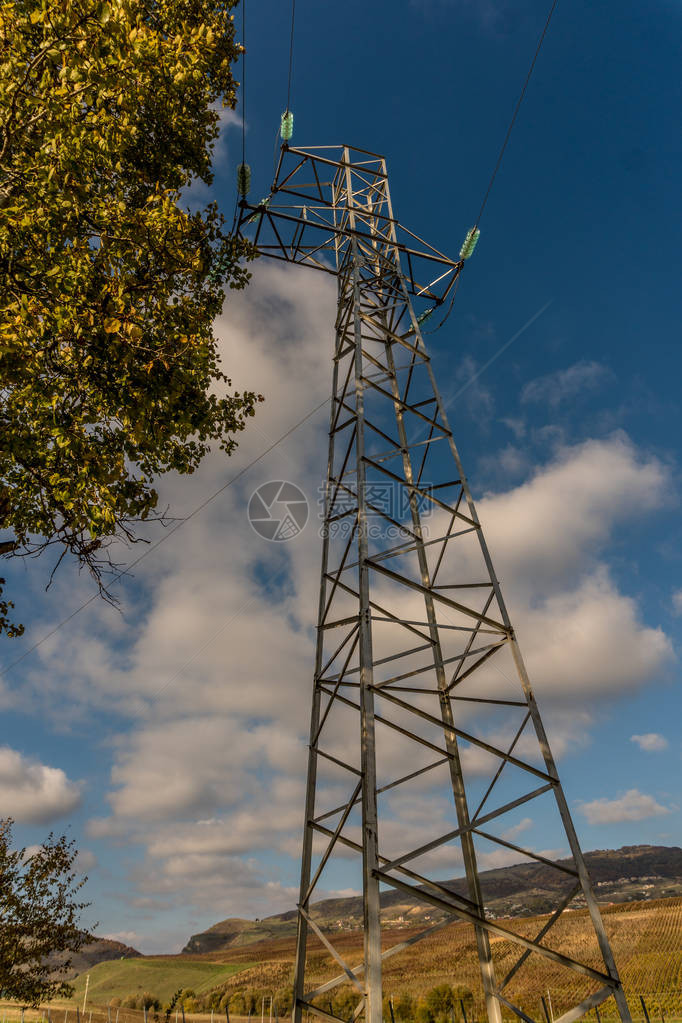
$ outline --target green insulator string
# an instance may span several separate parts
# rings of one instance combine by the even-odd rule
[[[288,109],[281,115],[280,137],[283,141],[288,142],[292,137],[293,133],[294,117],[293,112]]]
[[[244,198],[248,195],[251,183],[251,167],[246,163],[242,163],[238,166],[237,173],[237,180],[238,192],[241,197]]]
[[[262,216],[263,211],[260,207],[267,207],[271,200],[271,195],[266,197],[262,198],[258,204],[258,210],[249,218],[248,223],[254,223],[260,220]]]
[[[419,315],[416,322],[418,327],[422,325],[432,314],[436,307],[432,305],[432,307],[426,310]],[[407,336],[415,333],[415,327],[411,327],[407,332]]]
[[[475,227],[469,230],[461,247],[459,256],[461,260],[469,259],[473,253],[475,249],[480,236],[480,230]]]

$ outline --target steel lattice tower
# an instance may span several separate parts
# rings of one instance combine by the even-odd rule
[[[294,1019],[299,1023],[303,1012],[334,1022],[329,993],[343,984],[356,994],[352,1019],[382,1022],[382,962],[456,919],[473,924],[489,1021],[501,1023],[503,1006],[528,1023],[534,1018],[514,1001],[514,984],[529,970],[537,981],[536,1015],[548,976],[571,975],[572,1004],[553,1023],[571,1023],[612,996],[623,1022],[631,1017],[550,747],[433,373],[415,309],[450,299],[463,262],[450,260],[401,227],[393,217],[385,161],[378,155],[347,147],[293,148],[284,145],[271,195],[256,205],[241,201],[238,230],[253,240],[261,253],[331,273],[339,279],[321,574],[298,925]],[[531,932],[518,920],[499,922],[486,911],[486,884],[479,868],[482,848],[503,849],[543,865],[562,880],[558,902],[540,930]],[[364,960],[351,966],[316,922],[311,908],[339,855],[356,857],[361,866],[364,922]],[[382,949],[380,886],[432,907],[434,923],[394,946]],[[536,801],[549,804],[570,857],[558,863],[513,841],[525,825],[517,813]],[[586,908],[591,935],[579,962],[564,950],[565,912],[576,899]],[[416,838],[399,824],[401,801],[413,808],[446,791],[454,811],[449,822],[426,812]],[[337,963],[342,972],[324,983],[311,977],[307,954],[311,940]],[[442,882],[464,868],[466,888]]]

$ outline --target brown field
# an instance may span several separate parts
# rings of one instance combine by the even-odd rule
[[[645,1021],[639,997],[644,997],[652,1023],[672,1023],[682,1019],[682,897],[601,907],[634,1019]],[[472,926],[457,922],[384,962],[384,992],[397,998],[406,993],[417,999],[438,984],[463,985],[473,993],[474,1005],[468,1023],[485,1019]],[[291,984],[295,939],[281,938],[203,955],[164,957],[167,963],[229,963],[242,968],[214,989],[228,994],[246,990],[257,995],[257,1005],[265,998],[265,1023],[269,1023],[269,997],[284,993]],[[599,985],[534,954],[504,990],[507,997],[533,1019],[543,1019],[540,996],[549,992],[554,1018],[583,998]],[[549,933],[551,947],[596,968],[602,965],[592,939],[585,909],[567,913]],[[340,970],[321,944],[311,944],[311,982],[316,984],[337,975]],[[68,1008],[64,1002],[26,1013],[26,1022],[41,1019],[48,1023],[76,1023],[75,1001]],[[360,931],[333,934],[333,944],[350,965],[357,963],[363,943]],[[518,947],[505,939],[494,937],[492,943],[499,980],[519,957]],[[547,917],[538,916],[497,921],[504,927],[530,937],[538,933]],[[90,1001],[80,1023],[110,1023],[107,1009]],[[143,1023],[143,1013],[134,1009],[111,1010],[111,1023]],[[385,949],[406,939],[414,931],[405,928],[384,932]],[[0,1023],[12,1023],[20,1018],[17,1006],[0,1002]],[[602,1023],[617,1018],[611,999],[600,1008]],[[186,1014],[186,1023],[211,1023],[211,1014]],[[149,1023],[163,1023],[164,1015],[149,1012]],[[216,1010],[213,1023],[225,1023],[225,1016]],[[230,1013],[231,1023],[244,1023],[243,1018]],[[510,1011],[505,1010],[504,1019],[518,1021]],[[251,1023],[259,1023],[260,1011],[251,1017]],[[589,1018],[596,1023],[594,1011]]]
[[[644,996],[653,1023],[662,1021],[682,1017],[682,897],[601,907],[602,912],[633,1015],[644,1018],[639,997]],[[439,983],[462,984],[473,992],[477,1019],[483,1018],[483,1005],[472,926],[457,922],[384,963],[384,989],[386,994],[420,996]],[[599,985],[534,954],[505,989],[508,998],[534,1018],[539,1018],[538,998],[549,990],[555,1017]],[[212,959],[236,964],[258,960],[258,964],[234,976],[221,988],[227,992],[248,988],[271,993],[285,988],[290,981],[295,941],[286,937],[211,954]],[[598,951],[592,940],[586,910],[577,910],[564,915],[545,939],[555,949],[598,969],[602,966]],[[311,982],[318,983],[338,974],[339,969],[320,944],[312,945]],[[495,936],[492,941],[498,976],[503,976],[519,956],[518,946]],[[335,948],[353,965],[363,945],[360,932],[331,935]],[[540,916],[497,921],[502,925],[527,937],[534,937],[548,918]],[[384,948],[408,938],[411,930],[384,931]],[[611,999],[601,1009],[602,1017],[616,1014]]]

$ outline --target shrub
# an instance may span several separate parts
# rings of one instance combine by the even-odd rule
[[[347,986],[337,988],[331,1000],[333,1014],[342,1019],[349,1020],[353,1013],[358,1000],[358,995],[353,988]],[[328,1010],[329,1006],[328,1000],[326,1003],[320,1000],[322,1007]]]
[[[461,1003],[463,1003],[467,1018],[471,1022],[474,1017],[474,999],[473,994],[470,989],[462,985],[455,985],[453,988],[453,996],[455,1011],[457,1018],[464,1021],[464,1017],[461,1010]]]
[[[454,997],[452,988],[447,984],[440,984],[428,991],[425,997],[425,1003],[433,1018],[441,1023],[446,1023],[450,1020],[453,1007],[454,1007]]]
[[[138,1007],[142,1009],[152,1009],[156,1011],[159,1011],[161,1007],[161,1003],[159,999],[149,992],[143,992],[138,999]]]
[[[246,1003],[245,992],[240,990],[230,996],[226,995],[221,1000],[221,1007],[225,1008],[223,1003],[227,1003],[228,997],[230,1010],[237,1015],[248,1015],[248,1010]]]
[[[405,1023],[414,1019],[416,1006],[415,1001],[409,994],[404,993],[394,1000],[394,1014],[397,1020],[403,1021]]]
[[[289,1014],[292,1008],[293,1000],[293,990],[288,986],[277,990],[273,998],[273,1005],[276,1009],[278,1017]]]
[[[427,1005],[425,1001],[420,1001],[417,1006],[416,1013],[416,1019],[417,1023],[434,1023],[433,1013]]]

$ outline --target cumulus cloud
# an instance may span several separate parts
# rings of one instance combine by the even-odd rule
[[[518,630],[538,691],[557,699],[574,701],[578,692],[585,699],[633,689],[661,672],[674,658],[671,641],[660,627],[652,628],[642,622],[635,600],[619,592],[605,567],[601,566],[583,579],[575,589],[550,595],[535,605],[519,603]]]
[[[259,768],[268,767],[284,770],[291,765],[299,766],[300,746],[296,734],[284,731],[271,724],[244,728],[244,722],[231,722],[208,716],[197,716],[156,725],[151,724],[133,733],[112,772],[112,782],[116,787],[109,797],[116,816],[150,819],[182,819],[189,813],[193,818],[213,809],[239,805],[259,788],[255,775]]]
[[[564,402],[573,401],[580,396],[597,388],[612,376],[608,368],[594,361],[581,361],[565,369],[533,379],[524,386],[521,393],[521,403],[543,403],[555,409]]]
[[[532,818],[526,817],[511,827],[505,830],[503,836],[506,840],[511,841],[516,838],[521,834],[529,829],[533,826],[533,822]]]
[[[665,737],[657,733],[646,733],[642,734],[635,734],[630,737],[630,741],[637,744],[641,750],[648,752],[659,752],[668,748],[668,742]]]
[[[540,467],[528,481],[505,492],[487,495],[477,505],[504,586],[532,586],[543,591],[563,589],[587,568],[594,565],[596,556],[608,541],[615,527],[635,515],[641,515],[659,508],[669,499],[671,483],[669,470],[656,457],[642,455],[625,434],[617,433],[608,438],[563,447],[549,463]]]
[[[90,822],[89,835],[142,848],[135,859],[129,905],[156,914],[181,904],[218,915],[261,915],[294,905],[301,830],[320,552],[316,502],[326,456],[325,408],[206,506],[136,569],[136,589],[127,589],[123,617],[97,604],[39,648],[35,672],[26,671],[26,693],[37,692],[55,714],[67,704],[71,715],[99,710],[128,723],[114,740],[107,814]],[[673,656],[665,632],[644,622],[636,600],[620,590],[608,571],[607,546],[625,518],[654,513],[668,498],[671,483],[666,467],[620,435],[561,449],[522,484],[487,494],[477,505],[558,758],[587,744],[596,699],[637,687],[663,671]],[[335,299],[333,282],[321,274],[259,263],[253,287],[231,299],[227,316],[218,321],[225,366],[236,388],[257,388],[267,396],[230,463],[216,453],[194,475],[191,489],[185,480],[164,480],[162,499],[178,517],[185,516],[257,458],[328,394]],[[426,773],[398,791],[382,818],[382,840],[397,856],[454,827],[453,798]],[[250,494],[261,482],[288,479],[305,489],[312,506],[306,530],[287,544],[269,544],[251,530],[245,511]],[[377,733],[382,785],[427,762],[432,754],[385,730]],[[514,666],[496,655],[475,679],[488,695],[519,695]],[[508,724],[491,711],[478,720],[462,702],[457,717],[503,750],[511,740]],[[327,749],[352,758],[359,749],[357,717],[348,711],[330,733]],[[483,789],[500,761],[466,744],[461,752],[466,774]],[[421,864],[445,877],[462,867],[457,847],[444,845]],[[319,772],[327,807],[349,799],[348,771],[343,779],[324,768]],[[392,606],[407,619],[424,613],[420,595],[406,590]],[[354,886],[348,860],[341,858],[327,890]],[[519,860],[512,850],[484,849],[482,867]],[[465,547],[452,571],[475,579],[478,563]],[[537,739],[528,728],[515,748],[519,757],[537,758]],[[529,819],[503,819],[499,828],[510,835],[525,832]],[[374,579],[379,599],[387,591]]]
[[[580,810],[586,817],[589,823],[595,825],[617,823],[628,821],[637,821],[670,813],[670,808],[664,806],[657,802],[653,796],[642,793],[634,787],[620,797],[612,800],[601,798],[581,805]]]
[[[79,806],[81,799],[80,786],[70,780],[62,769],[48,766],[7,747],[1,747],[0,752],[0,804],[3,808],[3,813],[20,823],[43,824],[72,812]]]
[[[87,873],[95,869],[98,865],[98,861],[97,857],[93,851],[89,849],[79,849],[74,863],[74,870],[78,873]]]
[[[179,891],[192,904],[210,906],[218,889],[226,911],[274,912],[291,904],[290,885],[281,885],[258,858],[274,848],[295,867],[300,850],[300,824],[313,647],[310,626],[318,570],[318,537],[305,534],[275,553],[251,532],[234,495],[202,525],[195,527],[159,585],[125,670],[115,667],[118,693],[135,686],[147,705],[132,732],[120,741],[112,773],[111,816],[91,824],[92,834],[131,835],[146,844],[147,860],[136,872],[137,884],[160,899],[176,898]],[[625,436],[565,448],[522,485],[482,499],[479,509],[544,712],[556,757],[586,744],[595,698],[636,686],[663,670],[673,654],[664,631],[643,624],[635,600],[619,591],[600,555],[627,509],[654,510],[668,499],[669,476],[660,462],[641,455]],[[414,784],[421,789],[413,799],[402,792],[382,819],[382,843],[392,856],[421,845],[424,834],[450,830],[453,819],[451,800],[427,796],[433,777],[425,774]],[[413,745],[380,731],[377,738],[384,781],[421,762]],[[513,664],[493,660],[476,680],[493,694],[518,692]],[[228,585],[218,569],[208,538],[228,519],[235,544]],[[441,846],[417,865],[445,876],[456,874],[461,862],[456,846]],[[461,755],[469,777],[490,777],[499,763],[479,748],[465,745]],[[354,744],[355,718],[349,713],[326,746],[343,757]],[[500,749],[510,742],[509,723],[497,726],[491,712],[478,732]],[[305,450],[289,454],[286,464],[296,482],[312,478]],[[538,743],[529,727],[517,744],[517,755],[537,763]],[[518,861],[514,851],[493,849],[482,852],[482,867]],[[419,615],[419,596],[405,590],[396,609],[407,619]],[[273,568],[269,584],[263,587],[259,555]],[[342,804],[349,794],[341,788],[325,805]],[[529,825],[522,821],[510,826],[519,833]],[[460,571],[475,571],[464,558]]]

